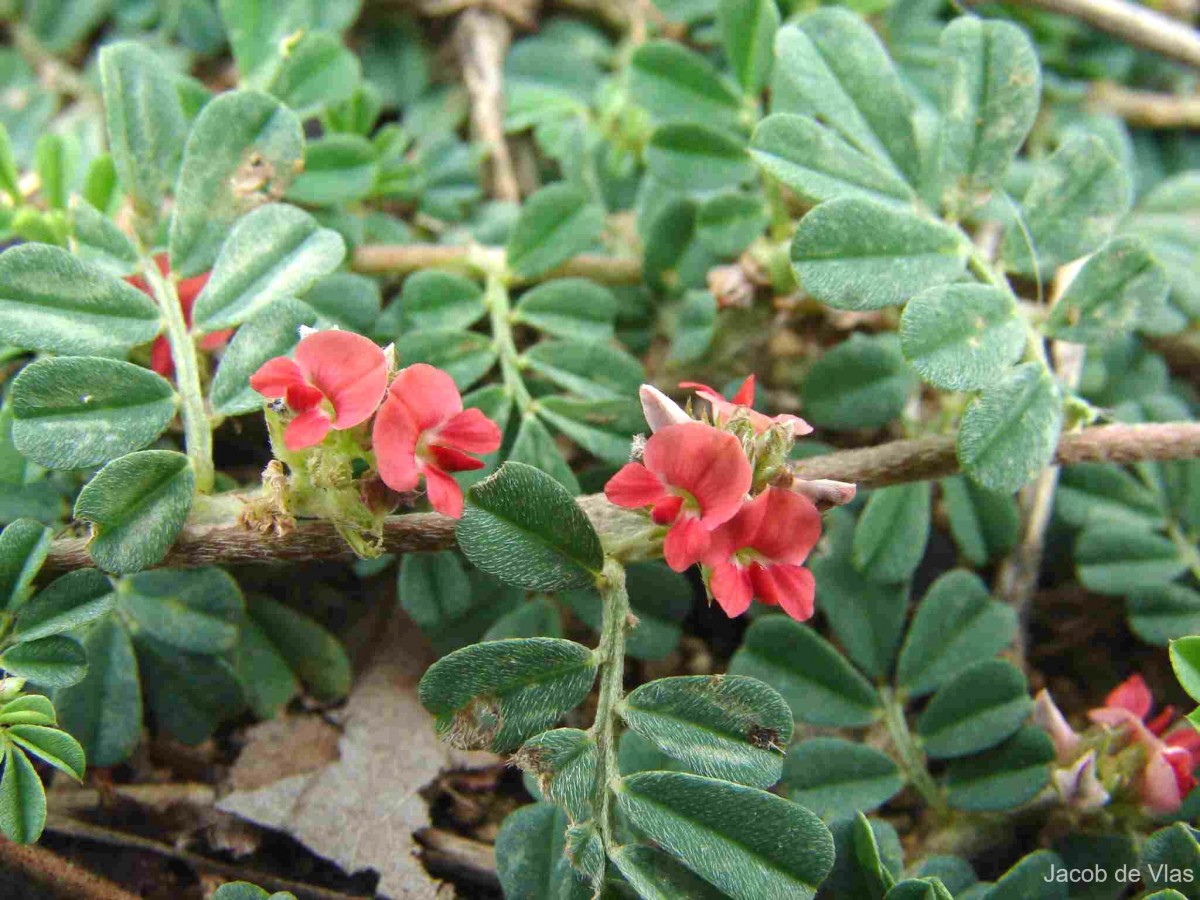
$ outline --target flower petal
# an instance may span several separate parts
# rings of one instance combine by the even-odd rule
[[[683,506],[684,497],[676,495],[670,495],[654,504],[651,511],[651,520],[657,524],[662,525],[673,523],[677,518]]]
[[[1152,695],[1142,676],[1135,673],[1109,693],[1105,700],[1105,706],[1125,709],[1131,712],[1139,718],[1144,720],[1151,710],[1153,703]]]
[[[393,381],[388,393],[406,405],[419,429],[423,431],[430,429],[454,417],[463,410],[461,396],[451,376],[444,371],[428,364],[417,363],[402,369]]]
[[[734,404],[748,407],[754,405],[756,376],[752,373],[747,376],[733,396],[729,401]]]
[[[730,519],[739,509],[752,482],[752,470],[738,440],[732,435],[700,422],[692,422],[664,427],[647,440],[643,458],[646,467],[668,484],[686,490],[699,505],[702,521],[710,529]]]
[[[743,614],[750,606],[754,593],[749,574],[745,569],[727,561],[714,566],[708,583],[714,598],[728,617],[733,618]]]
[[[174,374],[174,366],[170,344],[165,336],[160,335],[154,340],[151,350],[151,369],[165,378],[170,379]]]
[[[426,491],[431,504],[437,512],[455,519],[461,518],[463,513],[464,499],[462,490],[453,477],[434,466],[423,466],[423,471],[426,481]]]
[[[815,545],[821,534],[821,522],[820,515],[812,501],[802,495],[780,488],[771,487],[758,496],[755,502],[765,503],[765,513],[761,516],[756,533],[749,545],[763,556],[775,562],[797,565],[803,563]]]
[[[1141,797],[1147,809],[1152,813],[1158,815],[1172,813],[1180,807],[1183,798],[1175,770],[1165,753],[1151,751],[1143,773],[1141,788]]]
[[[333,405],[335,413],[333,424],[337,429],[348,429],[365,421],[375,412],[387,387],[387,368],[382,349],[370,339],[351,332],[332,330],[313,333],[302,339],[295,350],[295,360],[306,380],[321,391]]]
[[[1034,724],[1046,731],[1054,744],[1058,761],[1064,764],[1074,758],[1080,743],[1080,737],[1071,727],[1047,690],[1043,688],[1035,698],[1032,716]]]
[[[622,467],[607,483],[604,490],[609,503],[626,508],[636,509],[652,505],[667,496],[666,490],[660,479],[643,465],[636,463],[629,463]]]
[[[814,608],[815,580],[810,570],[797,565],[767,565],[756,564],[749,569],[756,596],[770,605],[778,605],[792,618],[798,621],[805,621],[813,616]]]
[[[691,417],[673,400],[651,385],[643,384],[638,391],[645,419],[652,433],[672,424],[679,424],[691,421]]]
[[[429,445],[427,451],[439,468],[447,472],[468,471],[482,469],[486,465],[483,461],[453,448],[434,445]]]
[[[498,449],[503,438],[498,425],[477,408],[468,408],[458,413],[436,429],[436,441],[439,446],[448,447],[469,453],[491,453]]]
[[[290,385],[285,394],[285,400],[288,407],[295,412],[305,412],[318,406],[325,398],[321,391],[317,388],[304,382]]]
[[[407,407],[399,399],[389,395],[380,408],[373,426],[372,439],[379,475],[387,486],[398,492],[411,491],[417,487],[420,475],[416,453],[416,447],[420,434]]]
[[[304,376],[297,364],[291,358],[280,356],[267,361],[250,377],[249,382],[251,388],[266,397],[272,399],[282,399],[290,386],[304,383]]]
[[[284,432],[284,443],[289,450],[295,451],[304,449],[321,443],[331,428],[332,424],[328,415],[323,409],[315,408],[303,412],[290,422]]]
[[[664,541],[663,552],[664,559],[675,572],[682,572],[695,563],[700,561],[708,547],[710,538],[709,533],[700,520],[693,516],[685,515],[676,520],[668,531]]]

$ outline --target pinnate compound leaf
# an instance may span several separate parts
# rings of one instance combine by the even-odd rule
[[[617,301],[610,290],[592,281],[582,278],[566,278],[547,281],[523,294],[514,311],[514,320],[529,325],[554,336],[592,341],[605,341],[613,336],[613,321],[617,312]]]
[[[948,390],[977,390],[995,382],[1019,359],[1026,345],[1026,328],[1014,299],[1009,293],[990,286],[962,284],[937,287],[918,294],[905,307],[900,326],[901,347],[906,358],[929,384]]]
[[[818,737],[795,744],[789,750],[783,767],[782,782],[789,799],[815,812],[828,822],[854,816],[857,812],[870,812],[885,803],[901,790],[906,782],[895,762],[887,755],[872,747],[839,738]]]
[[[1200,592],[1181,584],[1172,583],[1155,587],[1139,588],[1129,595],[1127,601],[1127,612],[1130,628],[1143,641],[1164,646],[1175,639],[1200,633]]]
[[[1015,666],[1005,660],[987,660],[968,667],[939,689],[918,719],[917,728],[925,751],[935,759],[966,756],[991,747],[1013,734],[1028,716],[1032,706],[1025,677]]]
[[[1167,584],[1188,567],[1174,541],[1167,537],[1139,529],[1131,529],[1111,523],[1102,522],[1085,530],[1077,540],[1074,554],[1079,580],[1088,589],[1102,594],[1122,595],[1138,590]]]
[[[856,197],[886,203],[911,203],[914,197],[911,187],[886,164],[871,156],[860,152],[831,129],[806,116],[778,113],[762,120],[755,129],[750,146],[750,155],[763,171],[777,179],[801,197],[815,203],[845,197]]]
[[[13,414],[13,440],[20,454],[46,468],[75,469],[103,464],[143,447],[162,434],[175,414],[176,400],[171,384],[157,374],[132,363],[97,357],[61,357],[40,359],[25,367],[13,382],[10,395]]]
[[[950,807],[967,811],[988,812],[1015,808],[1029,801],[1049,783],[1050,765],[1055,759],[1054,746],[1046,732],[1033,726],[1024,726],[1005,742],[985,752],[952,761],[947,768],[944,782]]]
[[[79,682],[87,671],[87,658],[83,647],[75,640],[64,635],[54,635],[35,640],[18,643],[0,655],[0,667],[8,673],[47,687],[63,687]]]
[[[551,270],[569,258],[585,250],[599,238],[604,222],[603,209],[580,188],[566,183],[557,183],[543,188],[526,200],[508,241],[507,260],[510,271],[519,278],[532,278]]]
[[[853,540],[852,558],[855,568],[872,580],[882,582],[900,582],[911,576],[923,557],[930,529],[931,505],[931,483],[919,482],[882,488],[872,492],[858,521]]]
[[[176,205],[170,227],[169,249],[172,270],[181,277],[193,277],[211,269],[229,229],[238,218],[266,202],[282,196],[298,172],[303,160],[304,136],[300,120],[295,113],[271,97],[257,91],[241,90],[222,94],[206,104],[196,120],[185,144],[183,162],[176,191]]]
[[[945,479],[941,483],[943,505],[948,518],[951,532],[963,557],[976,566],[980,566],[1007,553],[1017,542],[1020,524],[1019,510],[1013,495],[983,488],[970,479],[960,475]]]
[[[967,250],[962,234],[948,225],[890,205],[855,197],[845,197],[822,203],[801,220],[791,247],[791,261],[801,286],[819,300],[838,309],[867,310],[902,304],[922,291],[957,280],[964,272]]]
[[[174,185],[182,156],[187,127],[174,75],[149,48],[130,40],[104,46],[98,55],[110,152],[122,184],[142,215],[155,218],[164,196]]]
[[[74,508],[74,518],[90,523],[89,554],[99,567],[109,572],[122,574],[139,571],[161,561],[185,524],[194,497],[195,479],[190,460],[184,454],[172,451],[150,450],[128,454],[107,464],[80,492]]]
[[[829,831],[815,814],[796,804],[762,790],[685,773],[649,772],[624,777],[615,789],[618,806],[644,834],[702,878],[736,900],[757,900],[764,897],[812,898],[833,865],[834,847]]]
[[[251,318],[238,329],[223,354],[210,388],[210,401],[215,412],[224,415],[236,415],[261,409],[265,399],[249,386],[249,379],[265,362],[275,357],[288,355],[300,340],[299,329],[301,325],[313,325],[317,319],[317,312],[300,300],[286,299],[274,303]]]
[[[756,620],[747,631],[742,646],[731,660],[729,673],[756,678],[775,688],[788,703],[795,718],[808,724],[839,727],[855,727],[869,725],[881,716],[880,698],[874,688],[837,650],[809,627],[780,616],[772,616]]]
[[[6,838],[18,844],[31,844],[38,840],[45,825],[46,815],[46,804],[44,790],[39,776],[23,750],[10,743],[5,750],[3,759],[4,769],[0,781],[0,830]]]
[[[53,535],[52,529],[30,519],[17,519],[6,526],[0,533],[0,610],[15,611],[27,601],[32,589],[32,583],[49,551]]]
[[[1063,418],[1061,392],[1053,378],[1041,363],[1031,362],[1019,366],[1003,381],[985,390],[964,412],[957,440],[957,456],[968,475],[983,487],[998,491],[1014,492],[1051,462],[1057,445]]]
[[[619,711],[626,724],[669,756],[679,760],[697,774],[765,789],[779,780],[785,748],[790,742],[793,725],[792,713],[783,698],[773,688],[755,678],[731,675],[727,676],[682,676],[659,679],[638,687],[625,698]]]
[[[346,253],[342,236],[329,229],[321,228],[312,216],[300,209],[282,204],[268,204],[253,211],[237,222],[220,251],[207,284],[194,305],[194,323],[199,330],[212,331],[239,325],[274,302],[304,293],[319,278],[337,268]]]
[[[420,702],[436,716],[437,731],[452,745],[467,748],[486,748],[498,753],[512,750],[533,735],[553,725],[562,715],[582,702],[594,682],[597,664],[594,653],[578,643],[554,638],[528,638],[486,642],[465,647],[440,659],[427,671],[419,686]]]
[[[131,346],[152,340],[160,328],[160,315],[152,300],[142,292],[101,269],[75,257],[63,248],[31,242],[0,252],[0,342],[26,350],[105,356],[120,355]]]
[[[780,14],[774,0],[721,0],[717,6],[717,16],[726,55],[743,90],[747,95],[757,95],[767,83],[773,59],[775,38],[780,24]]]
[[[938,688],[974,662],[991,657],[1009,644],[1016,630],[1016,617],[1010,606],[991,599],[989,590],[979,577],[966,570],[959,569],[946,573],[931,585],[917,609],[907,633],[897,666],[897,683],[915,697],[923,696]]]
[[[494,475],[468,490],[466,509],[457,529],[458,541],[465,555],[477,568],[507,583],[533,590],[561,590],[591,584],[603,565],[603,553],[597,533],[567,490],[547,474],[522,463],[508,462]]]
[[[112,584],[108,578],[96,569],[77,569],[59,577],[19,610],[16,621],[16,639],[20,641],[32,641],[72,630],[104,616],[112,610],[116,600]]]
[[[1011,23],[962,15],[941,32],[939,52],[942,82],[940,129],[937,136],[936,167],[942,207],[956,215],[968,213],[989,198],[993,190],[998,189],[1009,166],[1032,126],[1040,105],[1040,68],[1035,50],[1023,31]]]
[[[1055,496],[1054,514],[1069,525],[1080,528],[1107,523],[1142,530],[1154,529],[1165,516],[1161,501],[1154,490],[1130,472],[1116,466],[1100,463],[1082,463],[1063,468]]]
[[[216,654],[232,648],[237,641],[239,627],[244,611],[244,603],[240,589],[232,577],[219,568],[209,566],[192,569],[161,569],[140,573],[122,581],[118,588],[120,608],[140,629],[185,652]]]

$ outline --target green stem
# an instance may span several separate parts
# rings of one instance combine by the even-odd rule
[[[194,341],[184,317],[174,283],[161,274],[153,258],[145,255],[142,260],[143,271],[164,319],[180,399],[186,449],[194,469],[196,489],[199,493],[210,493],[214,485],[214,476],[212,429],[205,406],[200,380],[198,358]]]
[[[519,365],[519,355],[512,335],[510,298],[507,287],[501,275],[489,273],[486,280],[485,303],[489,311],[493,337],[493,345],[498,358],[502,377],[506,387],[516,403],[519,411],[523,416],[530,410],[533,400],[523,381]]]
[[[1187,561],[1190,571],[1196,579],[1200,582],[1200,551],[1175,519],[1171,518],[1168,522],[1167,529],[1168,535],[1175,543],[1183,559]]]
[[[881,688],[880,693],[883,701],[884,721],[894,750],[907,779],[922,797],[930,808],[939,812],[946,811],[945,800],[940,789],[929,773],[923,753],[909,730],[902,701],[890,688]]]
[[[626,636],[630,614],[624,567],[610,556],[606,561],[597,585],[602,601],[602,627],[598,654],[601,668],[599,697],[592,731],[597,747],[597,764],[593,800],[595,819],[606,853],[615,847],[612,824],[610,781],[619,775],[615,736],[616,707],[622,698]]]

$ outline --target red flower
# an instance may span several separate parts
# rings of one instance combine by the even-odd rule
[[[312,333],[302,339],[295,349],[294,360],[282,356],[268,360],[250,379],[250,386],[267,398],[284,400],[290,410],[298,414],[287,426],[283,439],[288,450],[300,450],[320,443],[331,429],[349,429],[369,419],[376,409],[387,386],[388,368],[383,351],[368,338],[349,332],[332,330]]]
[[[1153,706],[1153,697],[1141,674],[1135,674],[1108,694],[1104,706],[1088,712],[1092,721],[1113,728],[1128,727],[1134,740],[1146,748],[1148,756],[1141,783],[1142,798],[1150,812],[1161,814],[1176,811],[1188,793],[1197,786],[1195,771],[1200,762],[1200,734],[1186,722],[1164,734],[1175,719],[1175,708],[1168,706],[1152,719],[1145,721]]]
[[[704,557],[705,564],[711,568],[709,587],[715,599],[730,618],[741,615],[755,598],[767,605],[778,605],[793,619],[804,621],[813,615],[814,581],[812,573],[802,566],[821,534],[820,514],[814,504],[804,496],[781,488],[770,487],[752,500],[744,504],[735,516],[712,532],[710,547]]]
[[[814,430],[803,418],[788,414],[771,417],[753,410],[752,406],[755,390],[755,374],[750,374],[743,382],[733,397],[728,400],[713,388],[697,382],[681,382],[679,387],[693,389],[697,395],[709,402],[712,408],[715,423],[722,426],[737,415],[747,417],[754,428],[756,434],[761,434],[775,424],[791,424],[793,436],[806,435]]]
[[[425,477],[427,494],[434,510],[454,518],[462,517],[463,492],[450,473],[482,468],[485,463],[467,454],[493,452],[499,448],[502,437],[499,427],[478,409],[463,409],[462,398],[452,379],[446,372],[426,364],[415,364],[399,371],[374,423],[373,440],[379,474],[386,485],[398,492],[415,490],[421,476]]]
[[[205,274],[181,280],[177,284],[177,294],[185,322],[190,329],[192,322],[192,312],[195,301],[206,285],[209,275]],[[165,336],[159,335],[153,343],[151,350],[151,368],[166,379],[174,376],[174,368],[169,342]],[[211,351],[222,347],[234,333],[234,329],[228,329],[204,335],[199,342],[200,349]],[[133,275],[124,279],[130,284],[148,295],[152,295],[152,290],[143,276]],[[169,276],[169,261],[166,252],[155,256],[155,261],[162,275]]]
[[[605,493],[610,503],[627,508],[652,507],[652,519],[660,525],[671,524],[663,548],[665,561],[676,571],[683,571],[700,560],[709,545],[709,530],[727,521],[737,512],[752,481],[751,467],[736,437],[699,421],[666,426],[655,432],[646,442],[642,463],[628,463],[606,484]]]

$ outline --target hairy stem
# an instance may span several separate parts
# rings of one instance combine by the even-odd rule
[[[519,412],[523,415],[527,414],[533,401],[521,374],[518,361],[519,357],[513,337],[511,323],[511,305],[507,287],[499,275],[488,274],[485,296],[485,303],[489,311],[493,337],[493,343],[499,362],[502,378],[506,388],[517,405]]]
[[[606,852],[615,846],[612,829],[610,781],[619,775],[615,735],[616,707],[622,697],[626,635],[630,614],[624,567],[609,556],[606,560],[598,585],[602,603],[603,620],[598,654],[601,668],[599,697],[592,731],[597,747],[597,763],[593,802],[595,818]]]
[[[946,810],[945,800],[941,790],[929,773],[923,752],[917,744],[909,729],[902,700],[890,688],[880,688],[880,694],[883,700],[884,720],[893,749],[908,781],[920,795],[930,809],[941,814]]]
[[[213,446],[211,425],[206,409],[200,382],[198,358],[194,341],[184,317],[174,283],[162,275],[152,257],[144,256],[142,261],[144,273],[165,322],[166,336],[170,346],[180,400],[186,450],[194,468],[196,489],[201,493],[211,493],[214,483]]]

